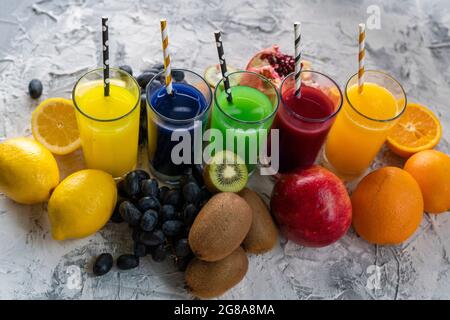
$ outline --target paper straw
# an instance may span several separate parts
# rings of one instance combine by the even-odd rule
[[[168,45],[169,45],[167,27],[167,23],[166,19],[161,19],[160,22],[161,32],[162,42],[162,46],[164,62],[165,76],[166,92],[171,95],[172,93],[172,84],[171,67],[170,63],[171,63]]]
[[[359,41],[358,70],[358,93],[362,93],[364,87],[364,83],[365,61],[365,25],[366,24],[363,23],[359,24]]]
[[[215,37],[218,55],[223,79],[226,96],[228,102],[232,102],[232,98],[231,91],[228,74],[226,63],[224,55],[223,45],[221,37],[221,32],[219,31],[215,31],[214,33]]]
[[[296,97],[300,98],[301,94],[301,72],[302,68],[301,59],[301,55],[302,53],[300,48],[301,42],[301,26],[300,22],[295,22],[294,25],[294,32],[295,38],[294,40],[295,48],[295,93]]]
[[[104,92],[104,96],[109,96],[110,92],[110,80],[109,59],[109,50],[108,29],[108,18],[106,17],[102,17],[102,36],[103,66],[103,70]]]

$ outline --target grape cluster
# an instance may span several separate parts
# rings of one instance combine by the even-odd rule
[[[112,222],[119,223],[126,222],[132,230],[131,235],[133,242],[133,253],[121,255],[116,262],[118,268],[124,270],[135,268],[139,265],[139,259],[150,255],[155,262],[163,262],[168,256],[175,257],[175,262],[181,272],[183,272],[193,255],[188,242],[188,236],[191,226],[200,210],[211,196],[203,182],[201,165],[194,165],[187,168],[180,180],[180,188],[170,188],[166,186],[159,186],[158,181],[150,178],[149,174],[143,170],[137,170],[130,172],[118,184],[119,199],[111,219]],[[97,258],[98,263],[94,264],[94,273],[99,275],[104,274],[112,267],[111,259],[105,259],[104,253]],[[106,260],[110,266],[109,269],[102,265]],[[95,270],[102,270],[100,273]]]

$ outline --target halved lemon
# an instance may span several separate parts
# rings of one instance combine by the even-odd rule
[[[387,138],[387,145],[393,152],[402,157],[407,158],[420,151],[434,148],[439,143],[442,133],[442,129],[439,120],[433,112],[427,108],[419,104],[413,103],[409,103],[406,108],[405,112],[400,118],[396,124],[391,130]]]
[[[75,108],[71,100],[60,98],[49,98],[44,101],[33,111],[31,123],[32,131],[34,138],[45,147],[54,154],[61,155],[65,155],[74,151],[80,147],[80,139],[79,132],[76,120]]]

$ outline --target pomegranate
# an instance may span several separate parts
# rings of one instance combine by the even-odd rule
[[[246,70],[258,73],[271,80],[276,87],[280,85],[282,80],[289,74],[295,71],[295,61],[293,56],[282,53],[277,45],[272,45],[274,46],[262,50],[253,56],[248,63],[246,67]],[[311,69],[311,63],[307,61],[302,60],[303,69]]]

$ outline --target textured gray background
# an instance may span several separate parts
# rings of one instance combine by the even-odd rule
[[[136,73],[155,62],[161,62],[159,18],[168,18],[174,65],[203,72],[204,67],[217,62],[212,31],[219,28],[224,31],[223,39],[229,64],[244,67],[250,56],[261,48],[279,43],[284,51],[292,52],[292,21],[299,20],[303,22],[304,57],[313,62],[313,67],[334,77],[342,87],[350,75],[356,72],[356,24],[367,19],[366,9],[370,4],[381,7],[381,30],[368,30],[366,67],[386,70],[403,84],[410,100],[425,104],[435,111],[444,126],[443,138],[438,148],[449,153],[450,119],[448,100],[450,93],[450,8],[448,0],[352,1],[348,0],[260,1],[217,0],[165,1],[22,0],[1,0],[0,8],[0,140],[10,137],[30,134],[30,114],[39,102],[27,98],[26,87],[31,78],[42,78],[45,88],[43,98],[58,95],[68,97],[75,80],[87,69],[99,66],[100,15],[106,14],[110,17],[111,65],[130,63]],[[352,230],[336,244],[320,249],[308,249],[280,239],[280,245],[268,255],[251,257],[249,271],[243,281],[223,297],[229,299],[360,299],[375,299],[450,298],[450,217],[448,213],[437,217],[425,215],[420,228],[412,238],[401,246],[389,247],[373,246],[358,238]],[[115,269],[104,277],[94,278],[91,273],[92,257],[106,250],[116,255],[130,251],[129,231],[125,225],[109,225],[93,237],[75,241],[55,242],[50,237],[45,205],[31,207],[18,205],[0,195],[0,298],[113,299],[190,298],[183,287],[183,274],[176,271],[170,263],[156,264],[145,258],[138,269],[128,272],[120,272]],[[64,173],[79,168],[80,153],[58,159]],[[384,148],[373,168],[384,164],[401,165],[402,161]],[[267,197],[271,190],[271,180],[253,176],[251,184]],[[373,265],[379,267],[379,284],[374,272]],[[81,271],[79,284],[76,269]]]

